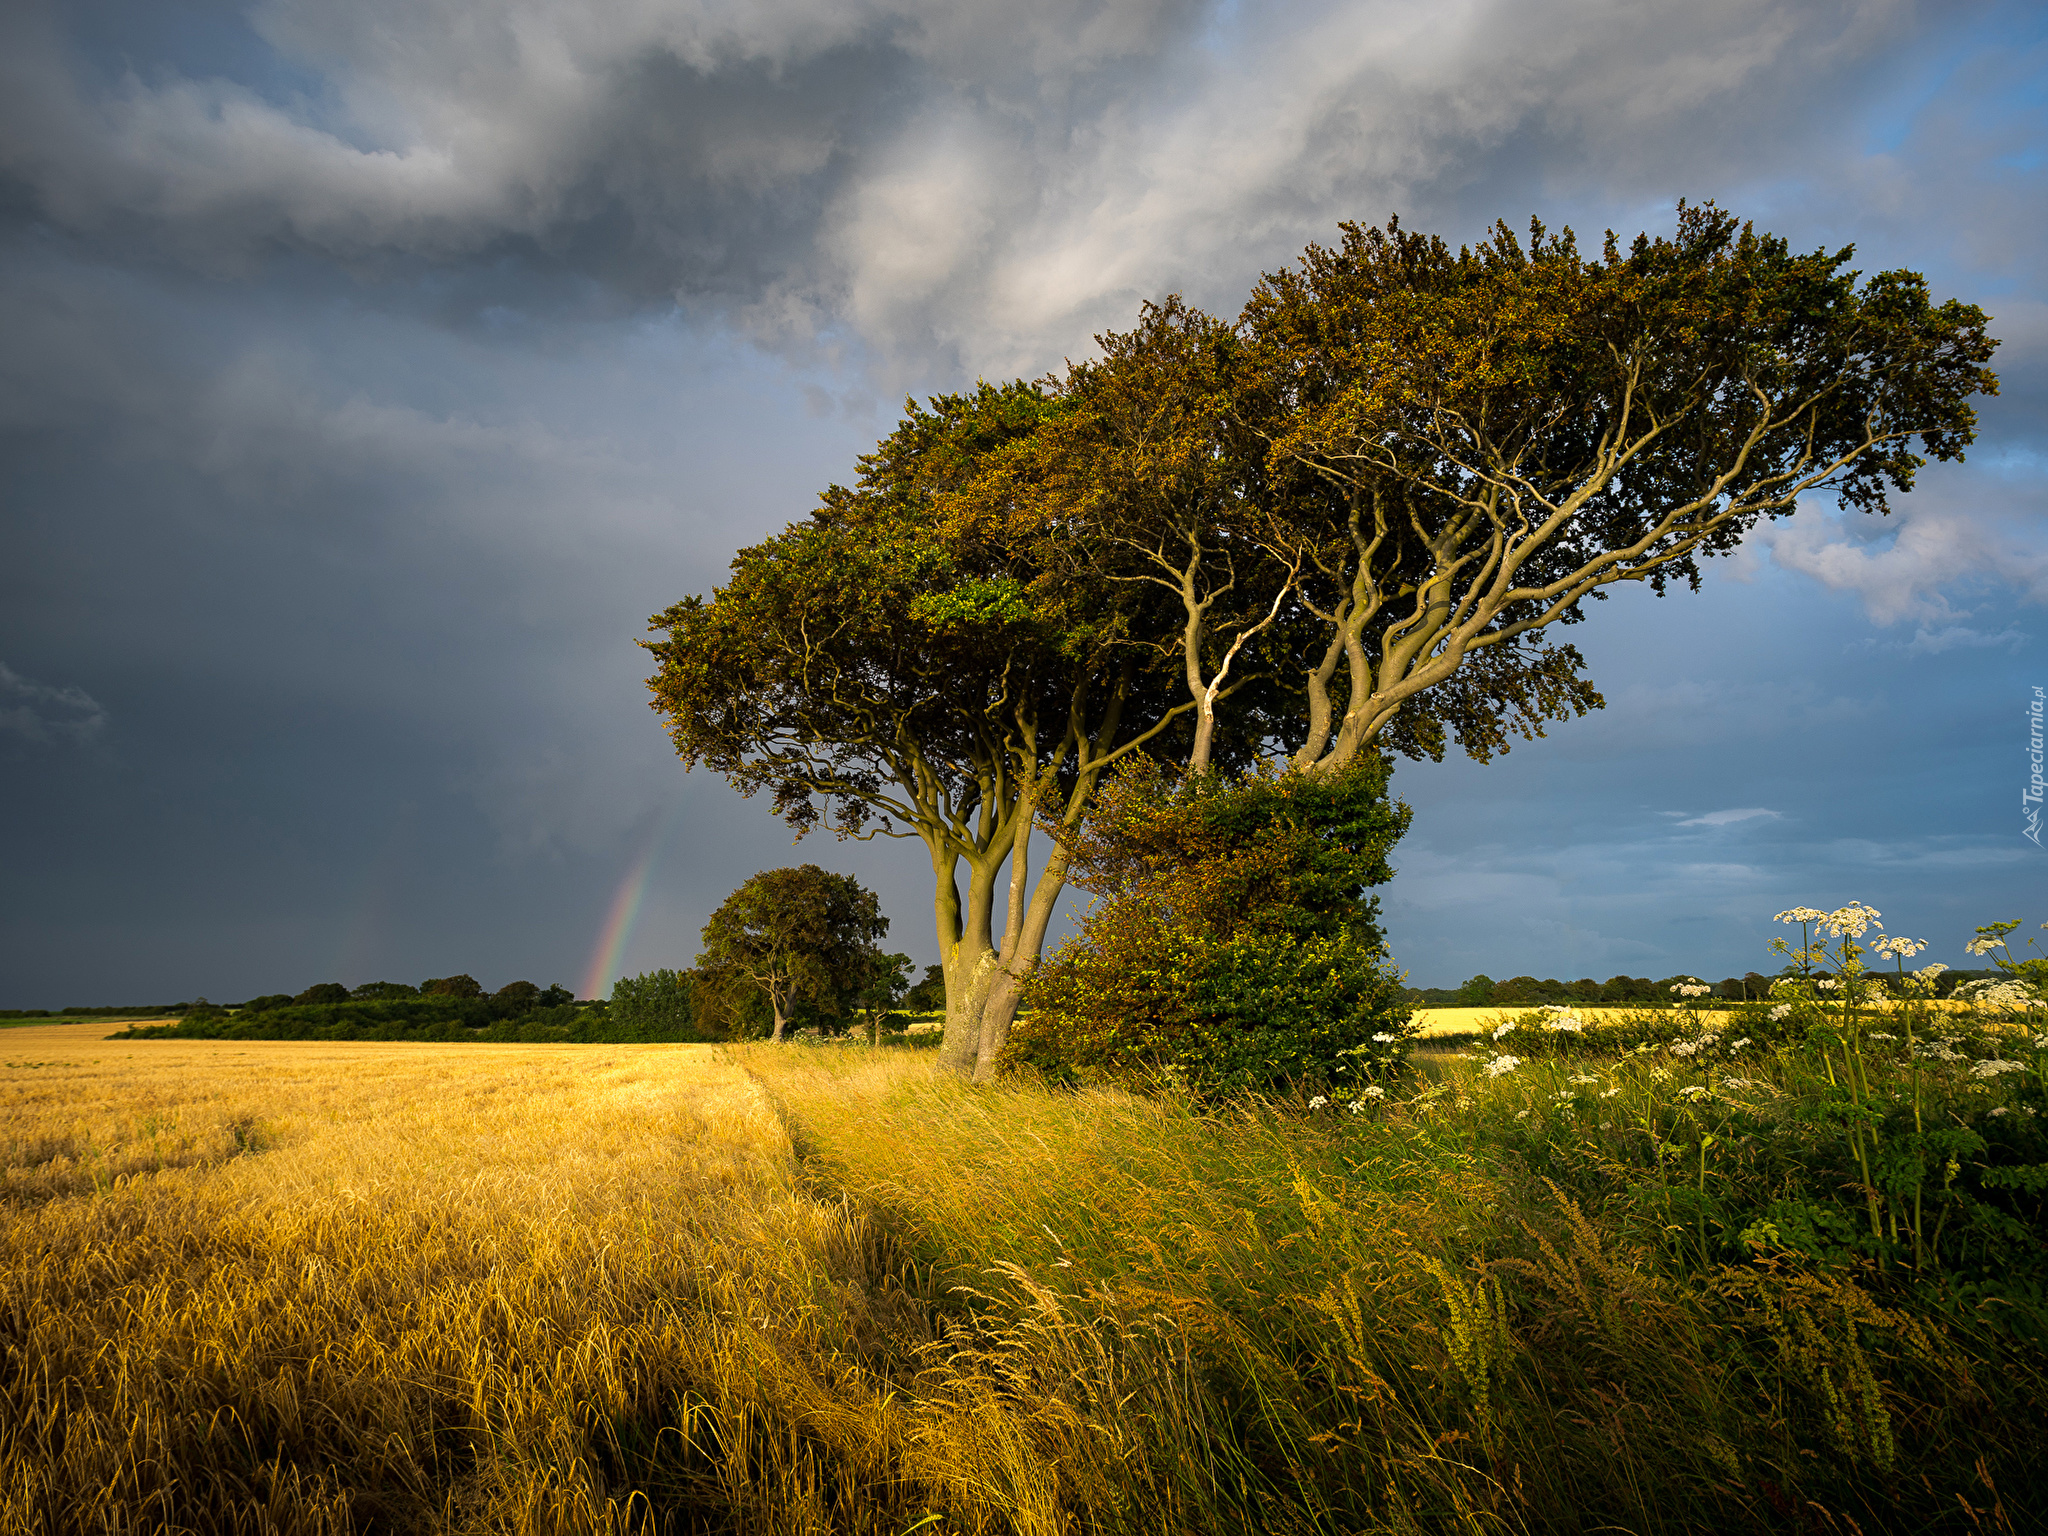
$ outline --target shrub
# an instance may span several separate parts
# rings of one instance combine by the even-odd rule
[[[485,994],[483,987],[472,977],[465,973],[446,978],[430,979],[423,983],[420,990],[424,995],[463,998],[482,998]]]
[[[1256,774],[1234,782],[1209,774],[1171,784],[1156,767],[1134,768],[1106,789],[1097,813],[1073,845],[1076,881],[1101,896],[1081,927],[1034,978],[1006,1057],[1055,1078],[1162,1073],[1202,1096],[1325,1085],[1338,1089],[1390,1075],[1410,1033],[1402,981],[1389,967],[1368,887],[1391,877],[1386,853],[1407,825],[1408,810],[1387,800],[1388,763],[1373,756],[1328,781],[1291,774]]]
[[[314,985],[292,999],[293,1004],[304,1005],[320,1005],[341,1003],[349,1001],[349,990],[341,984],[331,982]]]

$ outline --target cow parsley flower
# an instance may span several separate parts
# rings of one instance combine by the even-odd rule
[[[1516,1026],[1516,1021],[1510,1020],[1500,1025],[1492,1034],[1492,1038],[1497,1041],[1512,1031]]]
[[[1708,1096],[1710,1091],[1707,1087],[1700,1085],[1690,1085],[1678,1091],[1680,1097],[1690,1102],[1696,1102]]]
[[[2000,1059],[1989,1059],[1976,1062],[1971,1069],[1971,1077],[1979,1079],[1990,1079],[2009,1072],[2028,1070],[2024,1063]]]
[[[1806,907],[1797,907],[1776,914],[1773,920],[1781,922],[1798,923],[1817,921],[1825,918],[1827,914],[1817,909]]]
[[[1328,1097],[1317,1095],[1308,1100],[1308,1107],[1312,1110],[1326,1107],[1329,1102]]]
[[[1769,1017],[1773,1022],[1781,1022],[1791,1014],[1793,1008],[1787,1003],[1781,1003],[1776,1005],[1770,1010]]]
[[[1697,1054],[1701,1047],[1701,1042],[1695,1041],[1679,1041],[1673,1043],[1669,1048],[1672,1055],[1680,1057],[1689,1057]]]
[[[1521,1064],[1521,1058],[1510,1054],[1498,1056],[1487,1064],[1482,1070],[1485,1076],[1497,1077],[1513,1071]]]
[[[1395,1043],[1400,1038],[1395,1034],[1387,1032],[1378,1032],[1371,1037],[1374,1042],[1381,1043]]]
[[[1880,913],[1858,901],[1853,902],[1828,914],[1821,921],[1822,928],[1833,936],[1855,938],[1861,937],[1869,926],[1882,927],[1878,921]]]

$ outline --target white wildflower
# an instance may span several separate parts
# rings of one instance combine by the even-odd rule
[[[1329,1102],[1328,1097],[1317,1095],[1308,1100],[1308,1107],[1312,1110],[1326,1107]]]
[[[1790,1015],[1792,1011],[1791,1005],[1786,1003],[1779,1003],[1770,1010],[1769,1017],[1773,1022],[1781,1022]]]
[[[1670,1046],[1671,1055],[1682,1057],[1689,1057],[1694,1055],[1701,1049],[1701,1042],[1695,1041],[1677,1041]]]
[[[1668,1080],[1671,1074],[1668,1070],[1662,1067],[1652,1067],[1647,1074],[1652,1080],[1661,1081]]]
[[[1836,990],[1840,984],[1837,979],[1830,977],[1822,977],[1817,982],[1817,987],[1826,990]]]
[[[1518,1121],[1527,1118],[1532,1111],[1526,1108],[1518,1111],[1514,1117]]]
[[[1729,1077],[1723,1080],[1724,1086],[1739,1089],[1747,1089],[1756,1086],[1753,1081],[1745,1077]]]
[[[1378,1032],[1371,1037],[1374,1042],[1381,1043],[1395,1043],[1400,1038],[1395,1034],[1387,1032]]]
[[[2000,1059],[1989,1059],[1976,1062],[1971,1069],[1971,1077],[1981,1079],[1989,1079],[2008,1072],[2028,1070],[2024,1063]]]
[[[1878,921],[1881,914],[1857,900],[1828,914],[1821,921],[1822,928],[1833,936],[1854,938],[1861,937],[1868,927],[1881,925]]]
[[[1670,985],[1669,991],[1682,997],[1691,998],[1709,994],[1712,989],[1710,985],[1702,983],[1698,977],[1689,977]]]
[[[1696,1102],[1708,1096],[1710,1091],[1707,1087],[1700,1085],[1691,1085],[1679,1090],[1679,1096],[1690,1102]]]
[[[1612,1098],[1621,1091],[1618,1085],[1608,1089],[1600,1095],[1604,1099]]]
[[[1950,968],[1945,963],[1935,962],[1914,971],[1912,975],[1917,978],[1930,983]]]
[[[1513,1071],[1521,1064],[1521,1058],[1511,1055],[1500,1055],[1488,1063],[1482,1070],[1484,1074],[1490,1077],[1497,1077]]]
[[[1889,936],[1878,939],[1872,947],[1874,952],[1882,956],[1901,958],[1911,958],[1929,946],[1928,941],[1920,941],[1898,936]]]
[[[1753,1043],[1749,1037],[1741,1037],[1731,1043],[1728,1048],[1731,1052],[1741,1049]]]
[[[2010,1112],[2007,1107],[2002,1105],[1993,1108],[1989,1113],[1993,1116],[2002,1116]]]
[[[1492,1034],[1492,1038],[1497,1041],[1512,1031],[1516,1026],[1515,1021],[1509,1020],[1500,1025]]]
[[[1552,1032],[1582,1032],[1586,1026],[1582,1018],[1572,1007],[1564,1005],[1545,1005],[1543,1011],[1546,1015],[1542,1028]]]
[[[1595,1075],[1580,1073],[1572,1076],[1569,1080],[1572,1084],[1588,1085],[1597,1083],[1600,1079]]]
[[[1806,907],[1798,907],[1776,914],[1773,920],[1787,923],[1819,921],[1828,915],[1817,909]]]
[[[1965,945],[1966,951],[1973,955],[1982,956],[2002,946],[2002,940],[1998,938],[1990,938],[1986,937],[1973,940]]]
[[[1353,1106],[1354,1110],[1358,1109],[1362,1101],[1370,1100],[1374,1101],[1383,1100],[1386,1096],[1385,1089],[1378,1085],[1367,1085],[1360,1088],[1358,1101],[1354,1101]]]

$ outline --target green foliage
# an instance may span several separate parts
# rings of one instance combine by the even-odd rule
[[[612,1019],[639,1038],[687,1040],[701,1038],[693,974],[665,968],[635,976],[619,978],[612,987],[609,1012]]]
[[[419,989],[407,984],[384,981],[361,983],[347,994],[352,1001],[376,1001],[420,996]],[[259,1005],[253,1002],[244,1006],[253,1008]]]
[[[294,1003],[315,1005],[341,1003],[350,1000],[350,990],[338,983],[321,983],[310,987],[293,999]]]
[[[935,1013],[943,1010],[945,1003],[945,986],[943,965],[928,965],[922,977],[908,989],[901,1001],[903,1007],[914,1013]]]
[[[713,914],[703,930],[703,973],[723,983],[750,982],[768,1002],[778,1037],[800,1003],[831,1017],[841,1016],[875,977],[880,960],[876,944],[890,926],[874,896],[855,879],[810,864],[756,874],[730,895]]]
[[[462,999],[482,998],[485,990],[474,978],[466,974],[459,974],[451,977],[430,979],[422,983],[420,990],[423,995],[452,997]]]
[[[514,1043],[619,1043],[658,1042],[693,1039],[617,1016],[607,1007],[578,1008],[571,1000],[550,1001],[549,993],[567,993],[565,987],[536,991],[521,1011],[509,1012],[493,998],[428,994],[415,997],[300,1005],[280,996],[261,1009],[246,1005],[232,1014],[195,1005],[175,1024],[131,1027],[111,1038],[193,1038],[231,1040],[391,1041]]]
[[[1010,1059],[1053,1077],[1161,1073],[1205,1097],[1309,1083],[1342,1092],[1386,1079],[1396,1070],[1409,1027],[1400,978],[1389,968],[1368,887],[1389,879],[1388,851],[1407,825],[1408,809],[1387,801],[1388,762],[1366,753],[1348,771],[1327,778],[1259,774],[1235,781],[1204,774],[1175,783],[1142,766],[1106,786],[1096,814],[1073,844],[1077,880],[1099,894],[1081,929],[1034,978],[1027,995],[1031,1013],[1012,1031]]]

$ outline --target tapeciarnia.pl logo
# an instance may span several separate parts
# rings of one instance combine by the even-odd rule
[[[2022,798],[2022,810],[2025,823],[2021,834],[2040,848],[2042,803],[2048,782],[2044,780],[2044,704],[2048,704],[2043,686],[2035,685],[2028,707],[2028,755],[2030,763],[2030,777]]]

